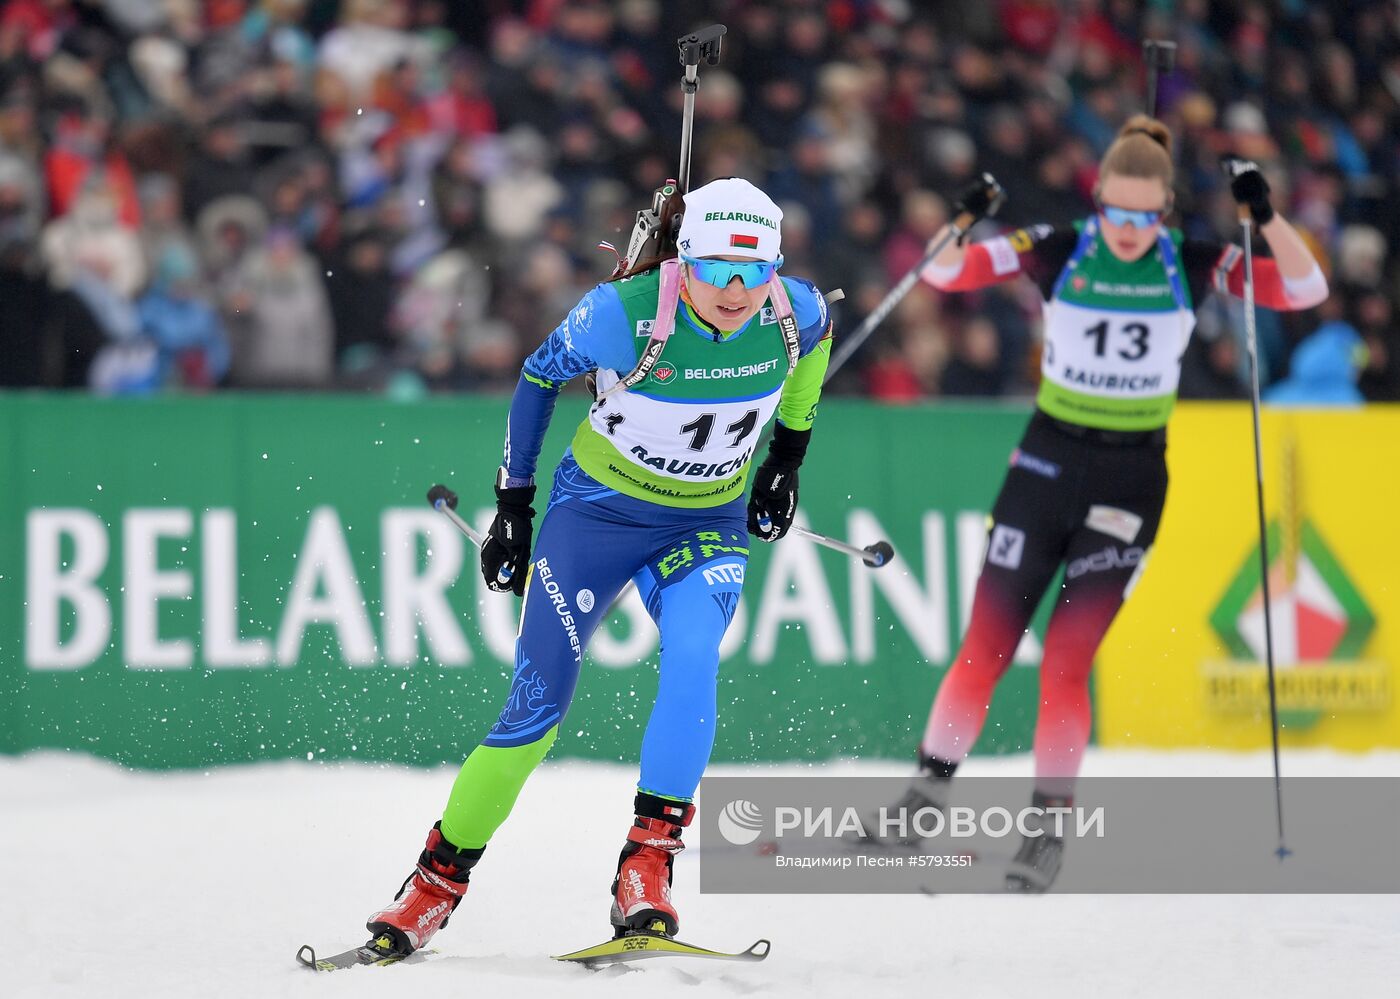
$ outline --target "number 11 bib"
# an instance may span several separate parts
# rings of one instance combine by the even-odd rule
[[[601,483],[627,495],[669,506],[711,508],[741,496],[760,433],[778,406],[789,368],[788,352],[772,305],[762,309],[739,334],[720,341],[680,328],[667,341],[663,354],[645,379],[627,392],[606,393],[624,374],[604,368],[597,372],[598,399],[576,433],[571,448],[580,468]],[[658,278],[654,270],[616,284],[630,328],[634,328],[640,351],[657,310]]]

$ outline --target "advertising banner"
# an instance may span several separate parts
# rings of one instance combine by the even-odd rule
[[[471,545],[423,499],[429,486],[443,481],[462,496],[461,512],[484,532],[492,515],[491,481],[500,459],[507,403],[503,398],[435,399],[409,405],[362,397],[220,397],[137,401],[16,394],[0,400],[0,752],[73,748],[141,767],[189,767],[280,758],[381,760],[423,765],[460,760],[492,724],[508,691],[519,600],[484,589]],[[753,546],[754,560],[722,654],[717,762],[864,756],[911,757],[939,679],[956,649],[984,545],[986,513],[1026,415],[1021,409],[899,409],[837,400],[824,404],[802,480],[801,505],[808,526],[865,545],[885,537],[899,557],[878,572],[800,538]],[[656,686],[657,631],[634,595],[596,635],[555,754],[605,760],[635,760]],[[1000,688],[981,750],[1016,751],[1029,747],[1036,700],[1034,669],[1021,668]],[[562,398],[540,463],[545,484],[584,410],[584,396]],[[1034,665],[1039,647],[1032,636],[1020,658]]]
[[[1400,463],[1400,407],[1373,406],[1349,411],[1264,410],[1263,433],[1274,654],[1282,745],[1362,749],[1400,746],[1400,673],[1400,593],[1395,568],[1400,549],[1400,522],[1395,515]],[[1252,435],[1248,406],[1200,404],[1182,407],[1172,422],[1169,456],[1171,487],[1163,524],[1140,584],[1115,624],[1097,660],[1096,718],[1101,743],[1115,746],[1256,749],[1270,745],[1264,623]]]
[[[485,590],[471,545],[423,499],[429,485],[443,481],[462,496],[461,512],[485,531],[507,404],[500,398],[433,399],[408,405],[361,397],[232,396],[136,401],[14,394],[0,400],[0,752],[73,748],[143,768],[193,767],[271,759],[357,759],[427,765],[461,760],[495,719],[508,689],[519,600]],[[864,545],[887,538],[899,554],[880,571],[794,536],[772,546],[755,542],[743,597],[723,646],[716,762],[912,756],[935,690],[957,648],[985,544],[987,514],[1027,414],[1015,407],[892,407],[835,399],[824,404],[802,479],[801,516],[810,528]],[[1095,670],[1095,739],[1112,746],[1258,748],[1268,744],[1249,408],[1184,404],[1174,418],[1169,453],[1173,481],[1162,532],[1134,593],[1110,633]],[[1400,657],[1393,564],[1400,542],[1388,480],[1400,459],[1400,410],[1378,407],[1339,413],[1268,412],[1265,438],[1280,704],[1285,744],[1359,749],[1400,745],[1395,669]],[[595,635],[555,755],[614,761],[635,759],[657,683],[657,632],[635,595]],[[1030,748],[1045,605],[995,697],[978,752],[1017,752]],[[566,446],[587,400],[571,393],[562,399],[541,460],[543,484]]]

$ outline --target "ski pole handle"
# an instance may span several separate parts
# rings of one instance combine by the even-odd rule
[[[865,558],[866,563],[874,568],[880,568],[892,561],[894,554],[892,546],[888,541],[881,540],[871,545],[866,546],[864,550],[867,554]]]
[[[823,385],[827,384],[877,328],[893,311],[919,281],[923,271],[950,243],[956,240],[960,243],[969,230],[981,219],[994,217],[1006,200],[1005,191],[990,173],[983,173],[976,191],[978,206],[974,209],[962,209],[955,217],[944,234],[898,282],[850,335],[840,338],[830,359],[823,380]]]
[[[456,493],[441,484],[436,484],[429,491],[427,497],[434,509],[443,514],[471,541],[479,548],[483,548],[486,539],[471,527],[456,511],[459,499]],[[514,566],[508,562],[498,570],[497,580],[500,586],[508,585],[515,572]]]
[[[1006,201],[1005,191],[992,174],[984,171],[979,178],[963,190],[954,206],[956,213],[951,225],[959,245],[968,231],[981,220],[994,217]]]

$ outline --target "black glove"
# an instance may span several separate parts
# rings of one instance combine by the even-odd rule
[[[963,227],[959,239],[960,244],[977,222],[995,215],[1005,200],[1004,190],[991,174],[984,172],[960,192],[953,206],[954,218],[965,215],[970,216],[970,220]]]
[[[1231,192],[1237,204],[1247,206],[1256,225],[1263,226],[1272,220],[1275,214],[1269,199],[1270,187],[1258,164],[1233,154],[1223,154],[1220,160],[1221,168],[1230,179]]]
[[[798,470],[806,453],[811,431],[795,431],[777,423],[769,447],[768,456],[754,474],[748,508],[748,532],[766,542],[774,542],[783,537],[791,527],[798,503]]]
[[[523,595],[528,572],[532,538],[532,523],[535,512],[531,506],[536,490],[535,485],[512,487],[504,487],[505,471],[503,467],[498,475],[495,491],[497,498],[497,514],[492,523],[480,554],[481,569],[488,588],[498,592],[512,591],[517,595]],[[511,575],[508,581],[502,582],[499,576],[502,567],[509,567]]]

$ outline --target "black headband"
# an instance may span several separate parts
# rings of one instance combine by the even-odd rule
[[[1167,143],[1157,134],[1145,127],[1139,126],[1127,129],[1123,133],[1123,137],[1135,134],[1141,134],[1145,135],[1164,149],[1167,149]]]

